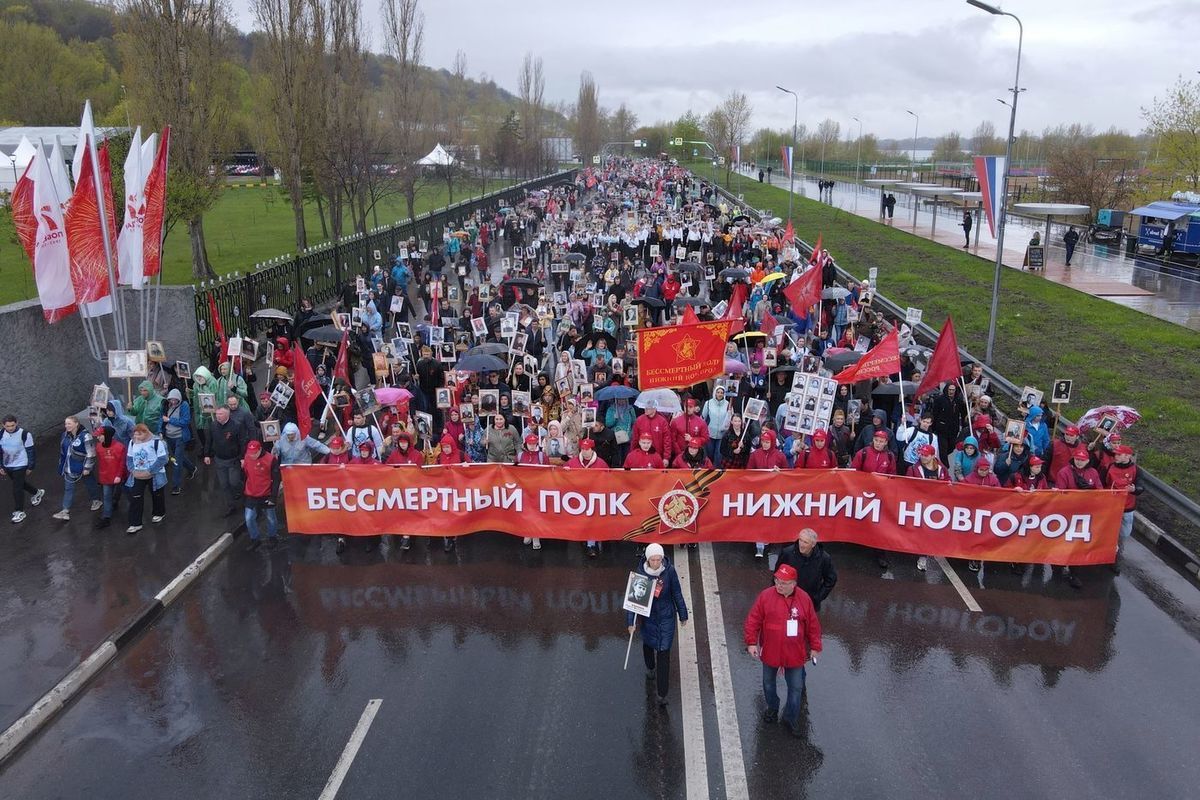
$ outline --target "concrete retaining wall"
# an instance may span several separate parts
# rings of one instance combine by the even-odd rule
[[[15,414],[24,428],[36,434],[60,429],[64,417],[86,407],[94,384],[107,380],[112,390],[127,400],[125,380],[108,380],[105,365],[97,362],[90,356],[81,319],[77,314],[52,326],[45,323],[40,305],[35,301],[25,301],[0,308],[0,415]],[[163,341],[168,358],[188,360],[193,366],[200,365],[193,288],[189,286],[163,286],[160,293],[157,340]],[[127,317],[132,335],[137,336],[139,318],[135,298],[126,298]],[[112,336],[111,321],[105,321],[105,330],[111,342]],[[131,348],[144,347],[144,342],[131,343]],[[123,296],[132,293],[122,289]]]

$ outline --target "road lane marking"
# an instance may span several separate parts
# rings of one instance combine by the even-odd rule
[[[685,603],[689,610],[689,624],[678,626],[681,704],[684,745],[686,794],[687,800],[709,800],[709,785],[704,736],[704,728],[700,697],[699,672],[695,630],[691,613],[695,607],[692,598],[687,548],[675,547],[674,552],[677,559],[675,565]]]
[[[748,785],[731,676],[730,652],[727,641],[712,544],[705,542],[699,548],[701,579],[704,595],[708,636],[714,686],[716,709],[727,800],[749,800]]]
[[[318,800],[334,800],[365,738],[382,702],[382,699],[371,699],[364,710]]]
[[[945,557],[937,556],[935,558],[941,568],[957,591],[969,610],[973,612],[981,612],[982,609],[959,577],[950,566]]]

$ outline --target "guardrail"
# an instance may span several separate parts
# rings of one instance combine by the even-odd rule
[[[252,271],[194,285],[198,345],[205,360],[209,358],[216,340],[208,299],[212,295],[225,332],[231,336],[237,331],[252,336],[269,326],[249,317],[256,309],[272,307],[296,314],[303,299],[311,299],[316,305],[334,299],[345,281],[377,264],[386,266],[409,238],[440,244],[445,225],[457,227],[477,210],[493,211],[504,205],[518,201],[529,191],[573,180],[578,170],[572,169],[544,176],[473,198],[388,226],[321,244],[295,255],[289,254],[256,265]]]
[[[1146,494],[1164,511],[1172,515],[1174,524],[1183,524],[1200,531],[1200,505],[1145,469],[1139,467],[1140,476],[1147,488]],[[1010,399],[1019,400],[1022,387],[1018,386],[990,367],[984,364],[984,371],[993,387]],[[906,310],[876,291],[873,301],[876,309],[881,307],[896,320],[904,320]],[[939,332],[923,322],[914,327],[913,334],[931,345],[936,343]],[[834,262],[839,280],[861,282],[865,278],[857,278],[837,264],[835,258]],[[959,346],[960,358],[983,364],[983,360]],[[797,238],[800,252],[811,257],[813,246]],[[737,204],[736,197],[719,186],[720,193],[733,203]],[[747,213],[762,219],[762,212],[749,208]],[[1071,424],[1075,422],[1064,417],[1058,417],[1062,423]],[[1057,415],[1051,410],[1047,410],[1048,419],[1052,419]]]

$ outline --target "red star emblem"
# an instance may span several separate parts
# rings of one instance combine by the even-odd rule
[[[659,517],[658,535],[677,533],[698,534],[699,517],[702,510],[708,502],[708,498],[698,496],[687,490],[682,481],[677,481],[674,487],[662,495],[650,498],[650,503]]]

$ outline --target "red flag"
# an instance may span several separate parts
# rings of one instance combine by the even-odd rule
[[[692,324],[699,323],[700,321],[697,315],[692,307],[688,304],[685,308],[680,324]]]
[[[34,185],[32,172],[35,162],[31,160],[25,171],[14,187],[10,200],[11,212],[18,239],[25,250],[31,262],[35,261],[36,244],[38,221],[34,213],[34,205],[33,201]]]
[[[724,374],[724,351],[733,324],[729,319],[711,322],[643,329],[638,330],[638,358],[639,388],[643,390],[655,388],[682,388]]]
[[[769,337],[778,326],[779,323],[769,311],[764,313],[759,329],[763,333],[764,333]]]
[[[322,396],[321,389],[310,364],[304,352],[297,341],[292,348],[297,419],[297,423],[302,438],[308,437],[312,427],[311,407],[317,398]]]
[[[819,233],[817,242],[813,249],[809,263],[814,264],[818,263],[819,256],[822,246],[822,238],[823,234]]]
[[[822,287],[822,270],[816,266],[812,266],[798,278],[792,281],[783,291],[784,296],[788,299],[794,313],[802,317],[814,305],[820,302]]]
[[[79,177],[65,215],[66,236],[71,262],[71,276],[77,301],[81,306],[99,301],[109,296],[108,267],[105,253],[104,236],[108,236],[112,254],[116,252],[116,235],[114,224],[111,192],[106,192],[105,205],[108,225],[106,230],[102,229],[95,177],[97,170],[90,152],[85,152]],[[101,184],[112,186],[108,168],[107,146],[99,154]],[[88,150],[88,144],[85,140],[79,145]]]
[[[211,323],[218,340],[220,348],[217,361],[226,359],[226,352],[228,348],[228,342],[216,304],[211,291],[207,293]]]
[[[850,383],[890,375],[900,371],[900,361],[898,343],[898,331],[894,328],[880,343],[866,353],[859,362],[846,368],[834,377],[839,384]]]
[[[915,395],[919,397],[926,392],[936,388],[942,382],[957,380],[962,374],[957,342],[952,319],[947,317],[929,361],[927,369]]]
[[[333,373],[335,378],[340,378],[348,385],[353,385],[350,376],[348,361],[348,346],[349,328],[343,330],[343,334],[337,356]]]
[[[162,245],[165,214],[168,159],[171,127],[164,127],[154,165],[145,183],[145,215],[143,225],[143,275],[147,278],[157,275],[161,268]]]
[[[783,240],[783,245],[788,245],[794,241],[795,235],[794,227],[790,218],[787,223]]]
[[[736,334],[745,330],[744,314],[743,307],[748,295],[748,288],[746,284],[739,283],[734,285],[731,298],[729,299],[726,312],[722,319],[733,321],[730,330],[730,334]]]

